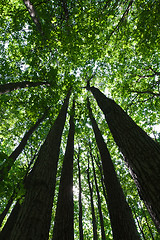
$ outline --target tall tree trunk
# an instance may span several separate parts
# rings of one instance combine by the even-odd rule
[[[6,84],[0,85],[0,94],[8,93],[9,92],[19,89],[29,87],[34,87],[42,85],[49,85],[49,83],[45,82],[35,82],[25,81],[23,82],[8,83]]]
[[[101,200],[100,195],[98,187],[97,179],[95,170],[94,161],[91,148],[91,144],[89,142],[90,148],[90,154],[93,168],[93,172],[95,184],[97,196],[98,202],[98,207],[100,219],[101,231],[101,236],[102,240],[106,240],[105,232],[104,228],[103,213],[102,215]]]
[[[74,118],[74,114],[70,116],[70,127],[68,136],[66,149],[64,157],[63,165],[62,169],[60,182],[59,189],[58,199],[56,212],[54,225],[53,232],[53,240],[63,240],[67,239],[70,240],[74,240],[74,213],[73,192],[73,168],[74,146],[74,135],[75,131]],[[73,112],[71,113],[74,113],[74,103],[73,104]]]
[[[0,233],[0,239],[3,240],[9,240],[11,235],[11,232],[13,229],[15,222],[17,219],[21,206],[19,201],[18,199],[15,205],[12,210],[12,211],[9,216],[6,223],[3,228],[1,232]],[[23,235],[22,238],[23,240]]]
[[[121,187],[118,179],[108,150],[100,131],[96,122],[93,116],[89,101],[88,99],[88,103],[89,117],[90,117],[95,136],[102,162],[104,177],[108,200],[108,209],[109,211],[114,240],[140,240],[139,235],[136,228],[135,222],[134,222],[131,210],[128,205],[125,198],[123,191]]]
[[[95,87],[89,87],[88,89],[91,91],[104,114],[109,127],[112,134],[116,143],[123,154],[126,162],[129,168],[133,178],[137,186],[139,193],[145,204],[156,226],[158,231],[160,232],[160,173],[160,145],[147,135],[122,109],[119,105],[118,105],[112,100],[108,98]]]
[[[79,239],[82,240],[84,239],[83,234],[83,230],[82,215],[82,194],[81,179],[81,173],[79,160],[80,156],[80,146],[79,148],[78,156],[77,158],[78,166],[78,170],[79,186]]]
[[[25,198],[13,230],[12,231],[10,240],[19,240],[23,238],[23,240],[33,239],[36,240],[48,240],[49,232],[52,210],[53,201],[55,189],[56,178],[57,166],[59,155],[61,139],[62,134],[66,118],[68,104],[69,100],[70,93],[69,91],[59,114],[44,143],[41,147],[36,161],[32,170],[26,179],[25,188],[26,186],[26,191]]]
[[[2,225],[3,221],[7,214],[15,198],[15,192],[13,192],[13,193],[8,201],[8,202],[5,208],[1,214],[0,215],[0,228]]]
[[[92,218],[93,230],[93,240],[98,240],[97,229],[97,223],[95,213],[94,206],[93,195],[93,191],[90,180],[89,165],[89,156],[88,158],[88,166],[87,173],[87,177],[89,188],[90,193],[91,207]]]
[[[9,160],[5,165],[0,171],[0,180],[3,180],[5,177],[5,173],[8,173],[18,156],[21,154],[26,145],[28,140],[34,131],[38,128],[39,124],[43,121],[46,116],[46,111],[43,116],[37,120],[37,122],[26,132],[18,146],[16,148],[9,157],[10,162]]]

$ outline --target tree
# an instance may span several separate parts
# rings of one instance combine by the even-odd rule
[[[1,85],[0,86],[0,94],[8,93],[9,92],[20,89],[21,88],[32,87],[44,85],[49,85],[49,83],[45,82],[33,82],[25,81],[25,82],[9,83]]]
[[[83,232],[83,228],[82,217],[83,213],[82,208],[82,192],[81,181],[81,177],[80,162],[79,164],[80,158],[79,160],[80,156],[80,148],[79,146],[77,160],[78,167],[78,171],[79,187],[79,239],[82,240],[84,239],[83,234],[84,236]]]
[[[93,239],[96,240],[98,239],[97,228],[97,222],[95,212],[95,210],[93,196],[93,188],[92,184],[90,180],[90,174],[89,170],[90,172],[89,159],[89,155],[88,157],[88,162],[87,177],[88,183],[90,195],[91,209],[92,216],[93,232]]]
[[[14,225],[16,221],[21,208],[20,200],[18,199],[15,205],[12,210],[12,211],[9,216],[5,225],[0,233],[0,238],[4,240],[10,239],[12,230],[13,230]]]
[[[93,171],[95,185],[98,201],[98,207],[100,218],[101,234],[102,240],[105,240],[106,239],[104,227],[103,215],[102,213],[101,200],[99,191],[98,186],[96,174],[95,170],[94,161],[92,153],[91,145],[89,142],[90,148],[90,155],[92,163]]]
[[[55,122],[39,152],[39,154],[34,167],[27,178],[26,183],[26,191],[25,198],[12,232],[11,235],[11,239],[16,239],[21,238],[22,234],[24,239],[32,238],[37,239],[48,239],[51,217],[52,206],[55,187],[57,165],[60,145],[62,133],[64,127],[67,109],[70,93],[70,91],[65,100],[61,110]],[[42,222],[42,216],[44,220]]]
[[[160,188],[156,183],[160,181],[158,173],[160,168],[160,160],[159,162],[160,154],[160,147],[158,143],[153,141],[128,115],[123,111],[121,107],[117,105],[114,101],[108,98],[95,87],[90,87],[89,89],[93,94],[97,101],[97,102],[104,114],[109,127],[113,135],[115,141],[122,152],[124,156],[130,170],[133,178],[136,184],[140,194],[146,205],[156,225],[158,230],[160,230],[160,211],[159,200]]]
[[[75,127],[74,150],[77,157],[78,149],[80,145],[80,157],[79,162],[80,168],[81,186],[79,187],[77,161],[73,161],[74,227],[74,239],[79,239],[79,213],[80,209],[78,195],[81,187],[81,197],[83,228],[83,239],[93,239],[92,223],[92,215],[90,209],[90,196],[86,172],[88,165],[87,157],[89,144],[89,137],[92,144],[92,154],[96,161],[95,168],[96,176],[101,202],[106,239],[113,239],[108,209],[106,205],[106,191],[104,187],[104,174],[101,170],[102,162],[99,155],[86,104],[86,99],[88,95],[92,103],[92,111],[111,156],[117,175],[132,211],[140,222],[144,237],[158,239],[159,234],[138,192],[120,151],[115,142],[102,113],[94,98],[86,89],[86,79],[109,98],[114,100],[150,137],[160,142],[159,126],[160,122],[159,80],[160,26],[159,1],[140,0],[136,1],[109,0],[105,1],[72,0],[64,1],[18,0],[14,1],[0,0],[0,82],[1,86],[14,86],[15,90],[10,91],[5,94],[0,94],[0,168],[5,169],[5,164],[9,161],[8,157],[13,153],[25,132],[43,115],[46,109],[49,109],[46,118],[27,141],[23,150],[7,173],[3,171],[2,176],[7,175],[0,184],[0,214],[7,211],[9,201],[16,187],[15,198],[3,221],[1,229],[7,227],[6,222],[17,199],[21,199],[22,207],[20,211],[24,222],[26,221],[24,207],[31,208],[31,201],[27,200],[34,189],[32,179],[38,189],[45,188],[44,184],[38,184],[32,173],[36,172],[38,181],[44,176],[38,170],[38,162],[48,165],[48,154],[42,159],[37,155],[56,119],[61,109],[63,100],[71,87],[76,102],[75,109]],[[51,240],[58,195],[58,184],[61,177],[62,162],[68,135],[69,123],[67,117],[61,140],[59,159],[57,167],[52,175],[55,175],[57,169],[56,181],[52,181],[52,192],[55,187],[55,196],[52,204],[54,209],[48,211],[48,230],[43,233],[47,236],[49,230],[49,240]],[[96,195],[95,183],[92,185],[93,201],[97,224],[97,234],[100,238],[101,226]],[[151,173],[155,163],[150,160],[150,167],[141,166],[141,179],[147,172]],[[46,83],[43,85],[21,88],[27,83]],[[45,167],[43,170],[47,183],[50,176],[47,172],[49,168]],[[90,183],[94,182],[93,175],[93,169],[90,165]],[[17,225],[13,227],[12,235],[18,235]],[[16,186],[22,186],[26,179],[26,193],[23,186],[19,191]],[[37,227],[43,231],[43,227],[39,227],[40,223],[37,216]],[[24,178],[30,164],[28,179]],[[36,225],[36,213],[33,224]],[[142,238],[142,231],[138,230]],[[71,105],[67,111],[70,113]],[[26,226],[24,233],[28,231]],[[146,184],[144,179],[142,184]]]
[[[16,148],[10,155],[4,165],[3,164],[0,170],[0,180],[4,180],[3,179],[8,173],[10,169],[14,163],[17,158],[21,153],[24,149],[26,145],[28,140],[32,134],[38,127],[43,120],[45,119],[46,115],[47,112],[45,112],[42,117],[38,119],[34,125],[32,126],[31,127],[24,135],[18,146]]]
[[[118,180],[110,155],[102,136],[97,124],[93,116],[89,101],[88,99],[88,104],[87,102],[89,113],[90,119],[91,121],[95,136],[97,145],[99,150],[103,167],[103,171],[106,190],[107,192],[108,208],[109,210],[113,235],[114,240],[126,239],[140,239],[133,219],[132,213],[126,201],[125,196]]]
[[[74,239],[74,215],[73,194],[73,168],[74,146],[74,134],[75,130],[74,119],[74,112],[75,104],[73,103],[72,111],[70,119],[70,127],[68,135],[67,144],[65,153],[64,158],[62,170],[60,183],[59,190],[58,199],[55,218],[53,232],[53,240],[68,239]]]

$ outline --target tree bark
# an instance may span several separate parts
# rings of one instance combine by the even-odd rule
[[[70,118],[70,127],[68,136],[66,149],[64,157],[63,165],[61,175],[59,190],[57,206],[54,224],[53,233],[53,240],[74,240],[74,213],[73,192],[73,168],[74,146],[74,135],[75,131],[74,118],[74,113]],[[74,111],[74,103],[73,105],[73,109],[72,114]]]
[[[15,193],[13,193],[8,201],[8,202],[5,208],[1,214],[0,215],[0,228],[2,225],[3,221],[7,214],[13,202],[15,197]]]
[[[96,190],[98,202],[98,207],[100,219],[101,231],[101,238],[102,240],[106,240],[106,237],[104,228],[104,224],[102,211],[101,204],[101,200],[98,186],[96,174],[95,170],[94,161],[91,148],[91,144],[89,142],[90,148],[90,154],[92,163],[93,171],[94,178]]]
[[[4,167],[0,170],[0,180],[3,180],[5,178],[4,174],[9,171],[17,158],[22,152],[26,145],[28,140],[34,131],[38,128],[39,124],[43,121],[46,116],[46,111],[43,116],[37,120],[37,122],[26,132],[18,146],[16,148],[9,157],[9,159],[8,163],[6,163]]]
[[[14,225],[19,213],[21,206],[19,201],[18,199],[15,205],[12,210],[12,211],[9,216],[6,223],[3,228],[1,232],[0,233],[0,239],[3,240],[9,240],[11,235],[11,231],[13,230]]]
[[[119,105],[118,105],[112,100],[108,98],[95,87],[90,87],[89,90],[91,91],[104,114],[109,127],[112,134],[116,143],[123,154],[128,167],[135,182],[140,195],[144,202],[156,226],[158,231],[160,232],[160,175],[160,145],[147,135],[122,109]]]
[[[89,189],[90,193],[91,207],[92,218],[93,230],[93,240],[98,240],[97,229],[97,225],[95,213],[94,206],[93,196],[93,192],[90,180],[89,167],[89,156],[88,159],[88,163],[87,176]]]
[[[23,240],[48,240],[52,209],[54,195],[55,189],[56,178],[57,166],[60,148],[61,138],[66,118],[68,104],[69,100],[70,93],[69,91],[59,114],[44,143],[41,147],[36,161],[32,170],[26,179],[25,185],[26,189],[25,199],[21,207],[21,209],[14,227],[12,231],[10,240],[21,240],[23,237]]]
[[[81,173],[79,161],[80,153],[80,146],[79,149],[78,155],[77,159],[78,165],[78,170],[79,186],[79,239],[82,240],[84,239],[83,234],[83,229],[82,216],[82,212],[83,214],[82,209],[82,194],[81,179]]]
[[[30,15],[30,16],[35,24],[37,28],[37,29],[42,35],[44,34],[42,28],[39,18],[35,10],[34,6],[31,2],[30,0],[23,0],[24,3]]]
[[[115,171],[114,168],[109,152],[102,136],[97,124],[93,116],[92,111],[90,107],[89,101],[88,99],[88,104],[89,116],[91,121],[95,136],[97,145],[98,147],[101,158],[103,169],[105,185],[107,193],[108,203],[108,208],[110,216],[111,223],[113,234],[113,239],[116,240],[139,240],[140,238],[136,228],[135,222],[134,222],[131,210],[128,205],[125,198],[123,191],[121,187]]]
[[[108,206],[108,201],[106,191],[104,179],[104,175],[102,171],[102,167],[100,161],[99,163],[99,158],[97,154],[97,160],[95,160],[100,172],[100,174],[101,182],[103,190],[103,194],[105,198],[106,203]]]
[[[29,87],[34,87],[42,85],[49,85],[49,83],[45,82],[35,82],[25,81],[23,82],[8,83],[6,84],[0,85],[0,94],[4,94],[15,90],[24,88]]]

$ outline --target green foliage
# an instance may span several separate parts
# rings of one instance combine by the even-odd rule
[[[149,134],[153,137],[153,130],[158,142],[160,140],[159,133],[155,130],[160,123],[159,83],[160,69],[159,65],[160,27],[159,0],[153,1],[142,0],[134,1],[129,5],[130,1],[115,0],[103,1],[71,1],[43,1],[37,0],[33,3],[42,31],[39,30],[22,1],[18,0],[2,0],[0,4],[1,17],[0,22],[0,80],[1,84],[29,81],[35,82],[44,81],[51,85],[46,85],[16,90],[0,96],[0,104],[1,108],[0,117],[1,121],[0,132],[0,168],[5,169],[6,160],[12,162],[8,157],[20,142],[24,134],[49,107],[49,112],[45,120],[33,134],[29,140],[23,152],[16,161],[9,173],[4,171],[2,176],[9,176],[0,186],[0,203],[2,211],[16,187],[17,199],[25,194],[23,183],[23,179],[31,161],[38,152],[47,135],[50,128],[58,114],[68,89],[71,88],[76,102],[75,121],[76,125],[75,148],[75,153],[78,152],[78,144],[80,145],[81,153],[80,163],[82,179],[83,222],[85,239],[93,239],[91,223],[91,216],[89,204],[89,192],[86,175],[87,163],[88,142],[89,138],[92,143],[94,157],[97,157],[97,150],[86,106],[86,99],[88,95],[91,101],[94,115],[102,132],[111,154],[115,167],[128,201],[140,220],[147,240],[151,235],[147,227],[145,215],[147,215],[148,223],[156,240],[158,238],[158,234],[146,210],[140,200],[134,184],[110,133],[103,116],[89,92],[85,88],[89,79],[91,84],[97,87],[113,99]],[[111,227],[108,212],[103,194],[100,173],[97,165],[96,170],[99,185],[107,239],[112,239]],[[75,202],[75,239],[79,239],[78,228],[78,175],[76,158],[77,154],[75,154],[74,172]],[[56,189],[57,195],[62,162],[68,131],[68,119],[63,134]],[[98,231],[100,231],[99,219],[96,194],[94,199],[98,224]],[[54,221],[55,208],[54,206],[52,218]],[[90,173],[93,180],[92,168]],[[55,196],[54,205],[57,205]],[[70,100],[70,110],[72,104]],[[31,170],[34,164],[33,160]],[[94,193],[95,188],[93,183]]]

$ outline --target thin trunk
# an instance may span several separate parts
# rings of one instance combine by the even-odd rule
[[[2,225],[3,221],[7,214],[13,202],[15,197],[15,193],[13,193],[10,198],[5,208],[1,214],[0,215],[0,228]]]
[[[43,35],[43,32],[41,24],[38,16],[33,5],[30,0],[23,0],[24,3],[30,15],[30,16],[35,24],[39,32]]]
[[[74,146],[74,135],[75,131],[74,118],[74,113],[70,118],[70,127],[68,136],[66,149],[64,157],[63,165],[61,175],[58,198],[56,213],[53,231],[53,240],[63,240],[67,239],[70,240],[74,240],[74,213],[73,192],[73,168]],[[74,111],[74,103],[73,105],[73,113]]]
[[[21,206],[19,201],[18,199],[15,205],[12,210],[12,211],[9,216],[6,223],[3,228],[1,232],[0,233],[0,239],[3,240],[9,240],[11,235],[11,232],[13,229],[15,222],[17,219]],[[21,240],[23,237],[22,235],[22,237]]]
[[[160,145],[147,135],[122,109],[119,105],[118,105],[112,100],[108,98],[95,87],[87,87],[91,91],[104,114],[109,127],[112,134],[116,143],[123,154],[126,162],[129,168],[133,178],[137,186],[139,193],[145,204],[156,226],[158,231],[160,232],[160,184],[156,184],[160,182]]]
[[[79,186],[79,239],[82,240],[84,239],[83,234],[83,229],[82,216],[82,212],[83,214],[82,209],[82,194],[81,179],[81,173],[79,160],[80,154],[80,146],[79,149],[78,155],[77,159],[78,165],[78,170]]]
[[[105,232],[104,228],[103,213],[102,215],[101,200],[100,195],[98,187],[97,179],[95,170],[94,161],[91,148],[91,146],[89,143],[90,147],[90,154],[93,168],[93,172],[95,184],[97,196],[98,202],[98,207],[100,219],[101,230],[101,234],[102,240],[106,240]]]
[[[11,159],[9,159],[8,163],[6,163],[4,167],[0,170],[0,180],[3,180],[4,179],[6,175],[4,174],[8,173],[18,156],[21,154],[26,145],[28,140],[34,131],[38,128],[39,124],[43,121],[46,116],[46,111],[43,116],[37,120],[37,122],[26,132],[18,146],[16,148],[9,157]]]
[[[10,240],[14,240],[21,239],[26,240],[30,239],[39,240],[48,240],[49,232],[52,210],[53,201],[55,189],[56,178],[57,166],[59,155],[61,139],[62,134],[66,118],[68,104],[69,100],[70,92],[69,92],[66,98],[59,114],[44,143],[41,147],[36,161],[32,170],[28,176],[25,183],[26,191],[25,198],[13,230],[11,234]]]
[[[42,85],[49,85],[49,83],[45,82],[35,82],[26,81],[22,82],[9,83],[1,85],[0,86],[0,94],[4,94],[15,90],[29,87],[34,87]]]
[[[142,209],[143,215],[145,218],[146,223],[151,236],[151,239],[154,240],[155,240],[151,229],[148,222],[146,213],[145,212],[141,203],[141,207]]]
[[[28,140],[32,134],[39,126],[42,121],[43,123],[43,119],[44,120],[46,116],[46,111],[43,116],[37,120],[37,122],[26,132],[18,146],[16,148],[9,157],[10,158],[11,158],[15,161],[17,157],[18,157],[25,147],[27,143]]]
[[[88,163],[87,176],[89,188],[90,193],[91,207],[92,218],[93,230],[93,240],[98,240],[97,229],[97,225],[95,213],[94,206],[93,195],[93,191],[90,180],[89,167],[89,156],[88,159]]]
[[[95,136],[97,144],[101,158],[103,168],[104,178],[107,193],[108,203],[108,208],[110,216],[113,235],[114,240],[140,240],[139,235],[136,228],[135,222],[134,222],[131,210],[128,205],[125,198],[123,191],[121,187],[118,179],[108,150],[100,131],[96,122],[93,116],[92,111],[90,107],[89,101],[88,99],[88,103],[89,117],[90,117]]]
[[[99,161],[98,156],[97,154],[97,158],[98,160],[97,161],[95,160],[100,172],[101,182],[103,190],[103,194],[105,198],[107,206],[108,204],[108,203],[106,191],[104,179],[102,168],[102,167]]]
[[[7,240],[9,238],[8,231],[11,233],[11,225],[12,223],[12,230],[13,228],[15,223],[18,216],[18,215],[20,208],[19,199],[15,205],[12,211],[5,224],[5,225],[2,230],[3,238]],[[3,222],[4,218],[7,214],[13,202],[17,195],[17,192],[21,190],[22,185],[21,187],[22,182],[20,181],[17,185],[13,186],[15,187],[13,193],[6,206],[6,207],[3,212],[0,216],[1,221]],[[26,174],[24,176],[23,181],[23,185],[24,187],[28,174],[29,170],[30,172],[30,167],[31,165],[34,161],[37,155],[37,152],[33,157],[29,164],[27,168]],[[14,221],[11,220],[13,219]],[[22,195],[21,197],[23,197]],[[10,230],[8,230],[9,228]],[[0,236],[1,238],[1,234]]]
[[[138,218],[135,210],[134,209],[133,207],[133,212],[137,223],[142,236],[144,240],[148,240],[145,238],[145,235],[142,227]]]

